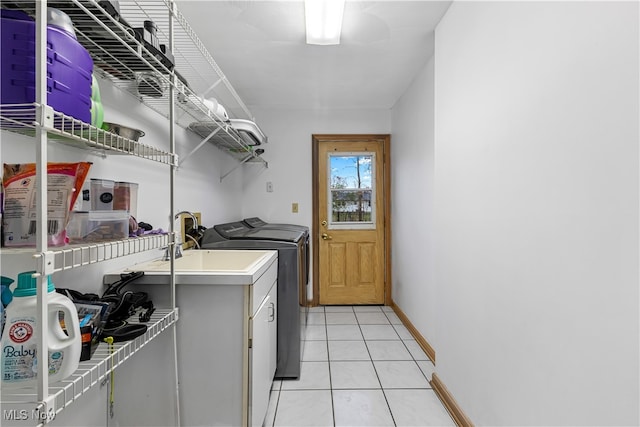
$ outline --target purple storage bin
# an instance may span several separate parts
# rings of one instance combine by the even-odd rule
[[[91,123],[91,103],[93,62],[88,52],[71,34],[56,26],[48,25],[47,34],[47,103],[55,110],[87,123]],[[26,104],[35,102],[35,21],[22,11],[2,9],[0,29],[1,33],[0,65],[1,69],[0,104]]]

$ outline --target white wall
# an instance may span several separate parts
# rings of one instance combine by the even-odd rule
[[[355,134],[390,133],[390,110],[366,110],[354,109],[323,111],[271,109],[251,107],[256,119],[270,140],[264,147],[266,151],[263,157],[270,163],[267,169],[252,165],[245,166],[245,172],[242,212],[244,216],[259,216],[269,222],[296,223],[311,226],[312,210],[312,179],[311,138],[312,134],[331,134],[348,133]],[[291,205],[294,201],[299,203],[299,214],[291,213]],[[266,182],[273,182],[273,192],[267,193]]]
[[[196,155],[190,157],[176,173],[175,198],[175,210],[201,211],[205,226],[237,218],[240,214],[243,176],[241,167],[220,183],[220,175],[235,163],[230,157],[210,144],[205,144]],[[89,177],[139,183],[138,210],[138,219],[165,230],[169,229],[169,166],[128,156],[115,155],[104,158],[90,152],[51,142],[48,149],[49,161],[92,161]],[[114,87],[108,80],[100,79],[100,86],[105,112],[105,120],[141,129],[146,133],[139,141],[168,151],[168,127],[167,120],[141,104],[138,100]],[[52,277],[57,287],[67,287],[85,291],[102,292],[102,275],[150,258],[156,258],[161,255],[160,251],[153,251],[98,264],[57,273]],[[0,163],[22,163],[35,161],[35,144],[33,139],[3,131]],[[0,258],[2,275],[15,278],[20,271],[34,270],[34,264],[28,257],[4,255]],[[177,154],[184,156],[196,145],[200,138],[180,128],[176,127]],[[179,229],[179,220],[174,226]]]
[[[311,140],[312,134],[390,134],[390,110],[373,109],[369,110],[352,109],[324,111],[272,109],[251,107],[257,122],[270,140],[265,146],[264,158],[269,161],[269,167],[265,169],[257,165],[244,165],[244,177],[242,211],[243,217],[259,216],[266,222],[300,224],[312,228],[312,147]],[[291,205],[295,202],[299,204],[299,213],[291,213]],[[266,192],[266,182],[272,182],[273,192]],[[310,283],[309,298],[312,291]]]
[[[437,285],[436,372],[476,425],[639,425],[639,241],[638,237],[639,171],[638,2],[454,2],[436,30],[435,81],[436,281]]]
[[[436,299],[434,237],[434,89],[434,62],[432,57],[418,74],[406,92],[393,108],[392,119],[392,264],[393,300],[411,320],[413,324],[430,344],[437,347],[435,331],[436,319]]]

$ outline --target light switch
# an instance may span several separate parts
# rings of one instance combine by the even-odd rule
[[[299,203],[296,202],[292,203],[292,213],[298,213],[298,204]]]
[[[273,192],[273,186],[272,182],[267,182],[266,185],[266,191],[269,192]]]

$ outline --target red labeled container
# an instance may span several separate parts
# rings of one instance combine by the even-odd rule
[[[91,123],[91,103],[93,62],[87,50],[76,40],[73,28],[59,26],[50,23],[47,27],[47,104],[57,111],[73,117],[86,123]],[[0,71],[1,75],[0,104],[27,104],[35,102],[35,21],[24,12],[17,10],[0,9],[1,19],[0,28],[1,36]],[[58,16],[64,13],[54,10]]]

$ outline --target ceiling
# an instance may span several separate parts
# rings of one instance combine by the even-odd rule
[[[406,89],[418,71],[433,53],[434,28],[450,5],[451,1],[359,1],[347,0],[345,8],[341,44],[336,46],[314,46],[305,44],[304,1],[203,1],[177,0],[178,7],[248,107],[324,109],[345,108],[391,108]]]

